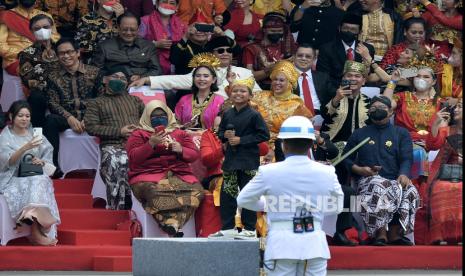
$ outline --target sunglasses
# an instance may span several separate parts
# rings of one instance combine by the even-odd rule
[[[221,48],[213,50],[215,51],[219,54],[222,54],[226,52],[228,53],[232,53],[233,52],[231,48]]]

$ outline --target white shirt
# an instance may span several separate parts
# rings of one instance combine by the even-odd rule
[[[347,51],[350,47],[352,50],[352,52],[355,58],[355,41],[353,42],[351,46],[349,46],[343,41],[342,41],[345,51],[345,52],[347,56]]]
[[[311,70],[307,70],[309,71],[305,72],[307,75],[307,81],[309,85],[312,100],[313,106],[315,110],[320,110],[321,103],[320,102],[314,86]],[[296,69],[299,74],[298,82],[299,88],[299,95],[304,101],[304,96],[302,86],[303,78],[302,74],[303,72],[296,67],[295,69]]]
[[[192,85],[192,70],[190,73],[183,75],[169,75],[151,76],[150,79],[152,89],[171,90],[169,89],[186,90],[191,89]],[[214,93],[223,96],[226,100],[228,97],[225,91],[225,87],[229,85],[229,84],[226,78],[227,68],[217,68],[216,71],[217,76],[217,80],[219,91]],[[252,71],[248,69],[241,67],[231,66],[231,71],[236,74],[238,79],[244,79],[253,76]],[[252,92],[258,92],[262,90],[255,81],[255,85]]]
[[[267,219],[268,231],[265,254],[265,260],[284,259],[294,259],[301,260],[317,258],[330,259],[330,254],[325,233],[320,227],[315,227],[315,231],[297,234],[292,231],[292,219],[295,213],[296,204],[289,204],[292,198],[301,198],[307,206],[317,207],[312,212],[315,224],[323,222],[325,217],[334,214],[339,214],[343,208],[343,192],[336,176],[334,167],[321,164],[310,159],[304,155],[288,156],[284,161],[260,166],[257,174],[240,192],[237,198],[237,206],[255,211],[267,210]],[[332,209],[318,208],[326,198],[332,198]],[[277,224],[289,225],[289,229],[279,228]]]

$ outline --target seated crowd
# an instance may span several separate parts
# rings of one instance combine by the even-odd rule
[[[18,227],[24,224],[33,225],[30,239],[33,244],[54,245],[57,241],[56,225],[60,222],[51,179],[63,176],[58,160],[60,133],[68,129],[98,137],[101,157],[99,172],[106,187],[108,209],[127,210],[132,208],[132,194],[155,220],[163,231],[173,237],[183,237],[182,229],[208,195],[215,199],[206,208],[217,209],[222,223],[206,234],[216,238],[228,236],[251,237],[267,235],[263,226],[266,214],[245,209],[239,210],[236,201],[238,194],[256,174],[260,165],[285,160],[281,141],[278,136],[282,123],[292,115],[310,118],[316,130],[316,139],[308,157],[328,165],[346,152],[349,156],[334,166],[344,194],[344,208],[351,208],[351,198],[357,196],[362,209],[339,213],[332,239],[334,244],[350,246],[367,243],[375,245],[462,244],[462,66],[463,62],[462,29],[462,1],[443,1],[440,7],[427,0],[419,0],[417,5],[405,6],[404,1],[389,0],[351,1],[279,1],[267,8],[262,1],[216,0],[207,5],[202,1],[174,0],[142,1],[76,0],[55,8],[51,0],[19,0],[17,5],[0,1],[0,53],[3,69],[3,86],[9,81],[17,81],[26,98],[2,107],[8,122],[0,134],[0,190]],[[164,90],[165,102],[153,99],[147,103],[128,92],[139,89]],[[28,155],[41,172],[22,176],[22,166]],[[369,239],[350,239],[348,233],[365,230]],[[43,137],[38,137],[32,128],[43,128]],[[428,160],[428,153],[438,150],[435,160]],[[207,169],[201,176],[195,169],[200,165]],[[353,216],[355,211],[361,216],[362,226]],[[413,232],[415,241],[406,237]]]

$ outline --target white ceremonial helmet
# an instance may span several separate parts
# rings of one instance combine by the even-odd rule
[[[294,138],[309,139],[316,140],[314,127],[311,121],[307,118],[303,116],[291,116],[284,121],[281,126],[278,136],[279,139],[296,139]]]

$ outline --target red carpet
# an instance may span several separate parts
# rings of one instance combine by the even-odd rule
[[[30,246],[24,238],[11,241],[8,246],[0,247],[0,270],[68,270],[87,271],[91,270],[100,271],[132,271],[131,249],[128,231],[117,231],[115,226],[129,218],[127,211],[112,211],[92,208],[92,198],[90,194],[92,186],[92,181],[88,179],[67,179],[54,181],[56,196],[61,215],[62,223],[59,227],[59,244],[55,247],[42,247]],[[395,247],[391,246],[381,247],[364,246],[354,247],[342,247],[330,246],[332,258],[329,262],[329,269],[426,269],[430,270],[439,269],[451,269],[458,270],[462,268],[462,246],[429,246]]]

